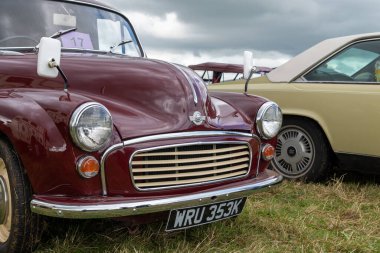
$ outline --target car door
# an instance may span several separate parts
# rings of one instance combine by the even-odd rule
[[[331,144],[333,146],[336,153],[342,153],[372,156],[380,156],[380,136],[379,132],[380,126],[380,68],[380,40],[368,40],[352,44],[329,58],[305,74],[295,82],[293,84],[295,89],[298,89],[304,98],[306,104],[314,104],[314,110],[318,112],[326,125]]]

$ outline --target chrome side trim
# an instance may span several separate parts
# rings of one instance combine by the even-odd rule
[[[153,213],[181,208],[203,205],[247,196],[251,195],[254,192],[276,185],[282,181],[283,177],[272,171],[267,171],[267,177],[259,180],[255,179],[250,180],[242,185],[220,190],[213,190],[206,192],[189,194],[165,198],[159,197],[149,200],[139,201],[134,199],[116,202],[104,204],[95,203],[82,205],[76,203],[67,205],[58,203],[41,201],[34,199],[30,203],[32,212],[43,215],[62,218],[90,219],[95,218],[104,218],[121,217]]]
[[[361,156],[365,157],[370,158],[380,159],[380,155],[373,155],[369,154],[357,153],[350,152],[338,151],[333,151],[338,155],[352,155]]]
[[[133,184],[136,189],[140,191],[148,191],[161,190],[166,189],[181,188],[189,186],[194,186],[207,184],[211,183],[227,181],[245,177],[250,173],[250,169],[252,164],[252,149],[250,145],[246,142],[231,141],[227,141],[225,142],[202,142],[190,143],[174,145],[170,145],[154,147],[145,149],[137,150],[132,154],[129,160],[129,166],[130,174],[132,181]],[[249,156],[250,158],[247,173],[243,175],[231,178],[222,179],[218,180],[204,182],[200,183],[196,183],[176,186],[159,187],[146,189],[142,189],[136,186],[134,178],[132,171],[132,160],[135,155],[142,152],[150,151],[160,149],[175,147],[191,146],[198,145],[206,145],[209,144],[243,144],[247,146],[249,150],[250,154]],[[259,162],[257,165],[256,172],[258,171]],[[261,146],[259,143],[259,147],[260,151],[259,153],[261,152]],[[259,154],[258,155],[257,159],[259,159]]]
[[[255,135],[247,133],[238,132],[230,131],[197,131],[193,132],[184,132],[163,134],[141,137],[129,140],[126,140],[121,143],[116,144],[108,148],[103,154],[100,161],[100,171],[102,187],[102,193],[105,197],[107,194],[107,190],[105,170],[105,162],[109,154],[118,149],[135,144],[153,141],[157,141],[174,139],[185,138],[210,137],[231,136],[255,138],[261,143],[259,138]]]
[[[114,145],[107,149],[103,154],[100,161],[100,172],[101,180],[102,192],[103,196],[106,196],[107,194],[107,187],[105,171],[105,161],[109,154],[116,150],[120,149],[124,147],[124,145],[123,143],[119,143],[119,144]]]

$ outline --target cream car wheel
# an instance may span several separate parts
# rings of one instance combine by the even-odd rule
[[[301,177],[307,173],[313,165],[315,154],[315,148],[314,143],[308,134],[304,130],[299,128],[296,126],[288,126],[282,129],[278,137],[278,143],[276,147],[275,160],[276,167],[283,174],[290,178],[296,178]]]
[[[9,185],[9,177],[6,168],[6,166],[3,159],[0,158],[0,243],[3,243],[7,241],[9,237],[11,229],[12,218],[11,201],[11,197]]]
[[[297,118],[284,118],[283,126],[278,135],[278,142],[276,148],[275,156],[272,162],[274,169],[285,177],[292,179],[298,179],[306,181],[318,181],[324,178],[331,168],[332,164],[332,152],[327,140],[321,128],[314,122],[309,120]]]

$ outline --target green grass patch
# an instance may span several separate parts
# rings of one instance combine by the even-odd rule
[[[375,182],[352,181],[348,180],[337,179],[323,184],[306,184],[299,182],[285,181],[278,187],[254,195],[248,198],[243,213],[236,218],[177,232],[168,233],[164,231],[165,223],[159,223],[141,226],[137,232],[130,233],[129,229],[120,222],[101,220],[75,221],[62,221],[49,223],[47,233],[38,247],[36,252],[174,252],[296,252],[380,252],[380,184]]]

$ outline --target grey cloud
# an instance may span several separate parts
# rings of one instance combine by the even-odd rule
[[[205,36],[190,36],[181,40],[158,39],[146,34],[142,37],[143,44],[150,48],[173,50],[187,50],[197,52],[220,49],[233,49],[237,51],[248,49],[263,51],[277,51],[284,54],[294,55],[322,40],[327,38],[360,33],[375,32],[379,30],[377,0],[338,0],[334,1],[326,0],[296,0],[288,1],[268,0],[264,1],[252,0],[210,0],[206,1],[196,0],[191,1],[157,0],[102,0],[124,12],[137,11],[159,16],[163,16],[171,11],[177,13],[179,20],[192,26],[195,33]]]

